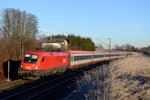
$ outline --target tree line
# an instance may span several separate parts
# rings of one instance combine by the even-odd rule
[[[137,48],[130,44],[124,44],[120,46],[119,45],[115,45],[115,48],[113,49],[120,51],[128,51],[135,52],[139,51],[139,48]]]
[[[95,45],[91,38],[87,37],[75,36],[77,35],[71,34],[67,35],[67,36],[63,34],[60,34],[51,36],[53,38],[66,38],[66,39],[68,43],[68,50],[80,50],[91,51],[95,51]]]
[[[150,44],[149,46],[141,48],[140,51],[141,52],[145,55],[148,56],[150,56]]]
[[[125,44],[120,46],[119,45],[115,45],[115,48],[113,49],[120,51],[124,51],[137,52],[144,54],[142,55],[150,56],[150,45],[145,47],[137,48],[129,44]]]

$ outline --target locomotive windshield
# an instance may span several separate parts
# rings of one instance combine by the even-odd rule
[[[32,54],[25,54],[24,58],[24,62],[27,63],[36,63],[38,58],[38,55]]]

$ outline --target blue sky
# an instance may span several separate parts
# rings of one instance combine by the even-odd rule
[[[0,14],[6,8],[14,8],[22,10],[24,10],[29,13],[31,13],[37,16],[39,21],[39,28],[43,33],[47,35],[58,34],[67,34],[65,35],[72,33],[78,35],[80,35],[86,37],[91,37],[95,42],[96,43],[101,43],[98,39],[98,38],[107,43],[109,41],[103,38],[112,38],[112,45],[116,44],[120,45],[128,43],[137,47],[141,47],[145,46],[150,45],[150,0],[42,0],[0,0]]]

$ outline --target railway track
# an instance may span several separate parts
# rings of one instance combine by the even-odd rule
[[[11,81],[4,83],[0,84],[0,93],[4,91],[6,91],[15,87],[32,81],[28,80],[24,80],[20,79],[18,80]]]
[[[58,92],[63,92],[64,89],[72,84],[76,83],[75,82],[76,77],[78,77],[84,74],[83,73],[83,72],[91,69],[97,67],[96,65],[90,65],[89,67],[82,69],[78,70],[74,72],[69,73],[56,78],[52,80],[44,81],[46,82],[39,82],[39,83],[35,85],[36,84],[27,87],[23,87],[13,91],[14,92],[9,93],[5,93],[0,95],[0,100],[33,100],[37,99],[35,100],[46,99],[59,99],[57,98],[61,99],[57,96],[56,96]]]

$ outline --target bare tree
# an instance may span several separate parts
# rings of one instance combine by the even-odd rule
[[[137,48],[136,48],[133,46],[129,44],[125,44],[120,46],[116,45],[115,46],[115,50],[126,51],[137,51],[139,49]]]
[[[38,26],[37,28],[38,24],[37,18],[36,16],[25,12],[26,11],[21,11],[17,9],[9,8],[11,9],[5,9],[3,14],[2,21],[2,25],[0,29],[1,30],[1,34],[2,38],[7,39],[14,39],[19,43],[20,47],[20,54],[21,56],[24,51],[24,46],[27,41],[33,39],[35,39],[36,35],[38,32]]]

